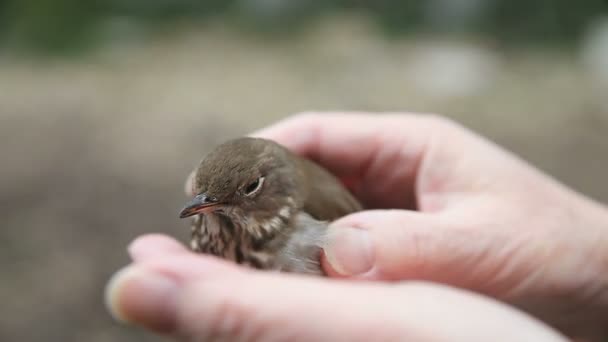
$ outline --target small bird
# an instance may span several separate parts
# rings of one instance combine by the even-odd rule
[[[194,216],[190,245],[193,251],[215,255],[253,268],[298,273],[324,275],[319,262],[328,222],[362,209],[361,205],[346,188],[333,175],[312,161],[298,156],[276,142],[259,138],[242,137],[228,141],[216,147],[201,161],[194,173],[192,193],[197,195],[180,211],[180,218]]]

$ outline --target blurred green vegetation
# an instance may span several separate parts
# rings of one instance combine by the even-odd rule
[[[204,23],[213,19],[225,21],[246,31],[273,35],[289,33],[307,26],[310,22],[323,15],[344,12],[355,12],[367,15],[375,21],[385,34],[392,36],[424,32],[479,34],[499,43],[514,44],[555,44],[566,45],[575,42],[594,19],[608,14],[608,0],[586,0],[582,1],[562,0],[426,0],[409,1],[389,0],[370,1],[354,0],[102,0],[0,0],[0,42],[3,46],[41,52],[63,52],[93,46],[103,37],[104,28],[117,20],[128,22],[130,28],[136,27],[139,32],[150,34],[171,26],[178,22],[189,21]],[[121,31],[112,30],[112,35],[119,35]]]

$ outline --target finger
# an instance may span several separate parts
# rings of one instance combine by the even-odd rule
[[[329,275],[337,277],[348,277],[379,280],[424,280],[443,283],[473,290],[498,297],[516,284],[509,281],[518,278],[506,271],[512,269],[508,264],[515,252],[515,247],[505,238],[501,239],[498,232],[492,232],[493,236],[489,236],[485,230],[460,227],[443,216],[400,210],[378,210],[353,214],[337,221],[331,225],[324,251],[324,259],[322,263]]]
[[[480,136],[449,120],[436,115],[408,114],[403,113],[393,114],[325,113],[295,115],[252,135],[275,140],[294,151],[319,163],[344,181],[367,208],[391,208],[414,209],[422,211],[438,211],[447,207],[450,196],[471,193],[477,194],[490,190],[507,194],[516,192],[512,183],[496,182],[496,179],[529,179],[523,187],[533,186],[540,178],[530,179],[531,168],[516,157]]]
[[[137,262],[164,256],[168,254],[178,254],[189,253],[185,246],[174,239],[165,235],[159,234],[148,234],[136,238],[128,247],[128,252],[132,259]]]
[[[558,335],[539,322],[514,310],[490,300],[456,290],[428,284],[413,284],[394,286],[371,284],[335,282],[257,273],[259,274],[242,274],[234,278],[216,278],[212,280],[200,280],[187,287],[180,297],[177,313],[180,335],[189,340],[283,340],[306,341],[358,341],[381,340],[437,341],[510,341],[514,340],[563,341]],[[247,285],[236,291],[230,285],[239,280]]]
[[[426,148],[437,129],[435,121],[424,115],[414,114],[361,115],[357,113],[321,113],[315,114],[296,115],[252,135],[275,140],[296,152],[321,164],[337,176],[350,184],[353,191],[369,207],[414,207],[414,186],[418,169],[423,159]]]
[[[197,278],[217,274],[225,275],[229,273],[242,272],[241,268],[217,258],[204,255],[185,254],[179,255],[169,253],[163,258],[153,258],[128,266],[114,274],[106,286],[105,295],[106,308],[117,321],[141,325],[153,331],[164,333],[168,333],[175,330],[175,311],[174,307],[175,293],[180,286],[187,282]]]
[[[347,113],[327,112],[325,113],[306,113],[293,116],[252,134],[254,136],[274,140],[300,154],[320,162],[338,174],[350,173],[352,169],[359,169],[363,167],[376,149],[381,136],[387,133],[385,129],[399,127],[399,136],[409,136],[413,144],[422,145],[429,137],[428,132],[420,132],[421,127],[428,125],[423,114],[377,114],[373,115],[354,112]],[[419,154],[418,149],[412,149],[411,154]]]
[[[263,272],[224,272],[216,269],[190,281],[177,282],[161,273],[134,273],[130,279],[133,293],[152,300],[145,303],[149,317],[140,317],[155,327],[164,326],[162,332],[188,340],[282,340],[305,341],[323,340],[340,341],[396,340],[472,341],[505,340],[563,341],[558,335],[538,322],[525,315],[491,300],[460,291],[430,284],[412,284],[393,286],[367,283],[335,282],[309,277],[288,276]],[[154,313],[162,313],[168,321],[152,319]]]

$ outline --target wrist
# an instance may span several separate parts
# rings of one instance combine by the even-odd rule
[[[591,215],[593,222],[590,222],[596,231],[597,240],[594,244],[595,253],[597,262],[597,284],[591,288],[597,293],[597,309],[596,316],[599,320],[599,327],[598,335],[593,337],[591,340],[604,341],[608,339],[608,206],[595,202],[591,204],[593,208]]]
[[[598,245],[600,256],[601,272],[600,276],[602,280],[604,285],[603,290],[604,295],[603,302],[605,306],[606,310],[606,315],[605,315],[607,322],[606,326],[608,327],[608,207],[604,206],[600,206],[600,218],[598,221],[600,233],[600,242]]]
[[[575,299],[573,308],[575,319],[572,314],[557,325],[565,332],[576,340],[595,342],[596,341],[608,341],[608,207],[583,196],[573,196],[569,205],[563,209],[570,212],[571,222],[573,230],[568,240],[572,248],[565,254],[571,254],[572,258],[578,259],[577,265],[567,277],[572,281],[580,283],[571,289]]]
[[[595,215],[591,215],[594,219],[593,225],[597,231],[597,241],[595,245],[596,253],[598,255],[599,267],[599,277],[602,281],[604,286],[604,293],[608,296],[608,207],[598,203],[593,203]],[[607,305],[608,307],[608,298],[606,299]],[[606,316],[606,317],[608,321],[608,316]]]

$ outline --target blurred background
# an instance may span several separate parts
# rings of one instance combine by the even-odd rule
[[[188,224],[176,216],[185,199],[182,190],[185,177],[211,145],[274,122],[294,112],[311,110],[417,111],[442,113],[495,140],[568,185],[600,201],[608,202],[608,0],[430,0],[426,1],[296,0],[0,0],[0,212],[4,226],[0,232],[1,299],[0,341],[128,341],[161,340],[136,329],[113,324],[103,306],[103,288],[110,275],[129,260],[124,249],[135,236],[149,232],[165,232],[184,241],[188,239]]]

